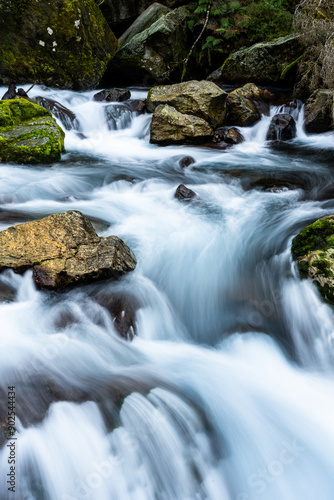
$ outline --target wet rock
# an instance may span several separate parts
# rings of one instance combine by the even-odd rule
[[[136,323],[136,312],[139,307],[139,303],[135,297],[127,295],[119,295],[107,292],[99,292],[95,298],[96,301],[103,307],[107,309],[113,321],[115,328],[121,337],[127,340],[132,341],[137,332]]]
[[[131,92],[127,89],[121,89],[113,88],[115,89],[110,89],[101,91],[95,94],[93,97],[94,100],[100,102],[123,102],[131,98]]]
[[[323,133],[334,129],[334,90],[319,89],[312,93],[305,105],[305,121],[304,125],[307,133]]]
[[[65,88],[83,89],[92,88],[96,86],[104,74],[107,64],[117,50],[118,42],[104,18],[98,6],[94,0],[53,0],[52,3],[45,0],[37,1],[6,0],[0,3],[0,83],[4,84],[34,81],[47,85]]]
[[[225,117],[225,102],[228,94],[222,90],[212,82],[202,81],[189,81],[178,84],[161,86],[152,88],[149,93],[147,99],[147,109],[153,113],[158,106],[166,104],[174,108],[180,113],[195,116],[204,120],[209,123],[213,128],[223,124]]]
[[[116,278],[135,269],[136,261],[134,255],[124,242],[115,236],[104,238],[98,237],[90,221],[81,213],[77,211],[70,211],[60,214],[51,215],[40,220],[11,227],[0,233],[0,270],[8,268],[21,273],[29,268],[33,268],[33,278],[37,286],[53,289],[57,289],[72,285],[108,278]]]
[[[4,303],[13,302],[15,299],[16,294],[16,290],[7,283],[3,282],[0,279],[0,303]]]
[[[244,136],[240,133],[238,129],[234,128],[232,128],[227,131],[227,132],[224,139],[227,143],[236,144],[238,144],[244,141]]]
[[[39,105],[50,111],[53,115],[61,121],[64,126],[66,130],[70,130],[74,128],[78,128],[78,122],[74,113],[69,109],[64,106],[60,103],[56,101],[49,98],[38,96],[31,101],[35,102]]]
[[[175,193],[175,198],[181,201],[189,201],[195,197],[196,196],[197,196],[195,192],[185,186],[186,185],[180,184],[182,185],[179,185]]]
[[[128,103],[128,106],[131,111],[139,114],[139,115],[144,113],[146,109],[146,102],[138,99],[137,100],[133,100]]]
[[[247,48],[238,50],[229,56],[224,63],[220,72],[215,72],[215,78],[226,83],[245,83],[250,81],[262,85],[285,84],[290,84],[294,82],[296,77],[297,65],[299,58],[303,53],[303,48],[300,43],[300,34],[292,34],[271,41],[258,43]]]
[[[0,162],[33,163],[45,163],[59,160],[64,149],[64,132],[57,124],[51,113],[42,107],[32,103],[24,99],[13,99],[9,100],[0,101]]]
[[[205,120],[192,115],[184,114],[177,111],[174,107],[167,105],[159,105],[154,111],[151,126],[151,143],[160,145],[181,144],[200,144],[205,142],[212,138],[214,133],[213,129]]]
[[[213,142],[215,143],[219,143],[224,142],[227,144],[238,144],[244,141],[244,137],[237,128],[232,127],[232,128],[221,127],[216,130],[213,138]]]
[[[175,63],[183,60],[186,56],[189,50],[189,33],[187,25],[188,16],[186,8],[181,7],[162,16],[155,22],[146,29],[130,38],[125,45],[121,46],[113,60],[109,64],[103,81],[121,84],[142,84],[146,85],[180,80],[183,65]]]
[[[14,99],[15,99],[16,95],[16,88],[15,84],[10,84],[8,89],[2,97],[1,100]]]
[[[269,127],[267,135],[266,140],[271,141],[287,141],[292,139],[296,137],[296,123],[294,119],[291,115],[287,114],[276,114],[272,119]]]
[[[297,262],[300,274],[302,278],[308,278],[316,284],[319,291],[325,300],[334,304],[334,215],[330,215],[316,221],[312,224],[306,227],[293,239],[292,246],[292,253],[293,257]]]
[[[181,168],[185,168],[189,166],[194,163],[195,163],[195,159],[194,158],[190,156],[186,156],[181,159],[179,163]]]
[[[274,96],[267,90],[260,89],[255,85],[250,83],[229,93],[226,100],[226,105],[227,111],[226,122],[228,125],[245,126],[250,126],[257,122],[261,117],[261,113],[264,114],[269,115],[269,100]]]

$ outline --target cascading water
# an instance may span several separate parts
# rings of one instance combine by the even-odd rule
[[[306,136],[302,129],[302,107],[283,111],[296,114],[297,136],[286,150],[272,150],[266,143],[266,134],[275,108],[255,126],[243,130],[245,142],[224,152],[202,147],[158,147],[149,144],[150,116],[131,113],[126,105],[93,102],[93,92],[81,93],[35,88],[30,93],[57,100],[77,114],[77,125],[66,133],[66,155],[53,166],[0,165],[0,228],[75,208],[92,217],[100,236],[119,235],[133,248],[138,261],[137,270],[118,282],[101,282],[56,294],[35,290],[30,271],[21,277],[8,270],[0,275],[1,317],[0,345],[1,405],[6,410],[8,386],[16,387],[16,492],[8,491],[8,439],[0,450],[0,499],[51,500],[283,500],[333,500],[334,448],[333,310],[322,302],[312,284],[300,281],[290,255],[291,238],[309,222],[334,211],[334,200],[326,195],[333,182],[332,166],[334,135]],[[137,335],[131,344],[118,337],[112,318],[96,298],[100,295],[131,297],[135,305]],[[198,194],[192,203],[182,204],[174,198],[175,188],[182,182]],[[189,154],[196,162],[182,170],[180,160]],[[145,98],[145,91],[133,91],[133,98]]]

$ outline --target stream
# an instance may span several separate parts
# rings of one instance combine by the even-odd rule
[[[290,252],[292,238],[306,225],[323,216],[334,213],[334,134],[307,136],[303,130],[303,106],[290,110],[297,120],[297,137],[282,149],[270,149],[264,140],[272,117],[264,117],[254,126],[241,130],[246,141],[227,150],[185,146],[160,147],[149,144],[150,115],[132,113],[124,103],[101,103],[93,101],[94,91],[80,93],[35,86],[29,95],[55,99],[76,113],[76,129],[66,130],[65,153],[57,164],[29,166],[0,164],[0,229],[69,210],[79,210],[91,218],[99,236],[119,235],[133,250],[138,262],[136,270],[117,281],[105,281],[57,292],[36,290],[29,270],[23,277],[7,270],[0,275],[0,389],[7,395],[7,387],[16,387],[16,490],[8,491],[9,446],[0,447],[0,500],[333,500],[334,482],[334,350],[334,318],[332,308],[322,301],[314,284],[300,280]],[[115,297],[126,297],[136,310],[136,335],[132,343],[119,337],[109,314],[97,298]],[[173,197],[181,182],[198,194],[190,203],[183,203]],[[47,401],[40,388],[54,386],[67,397]],[[131,89],[133,99],[145,99],[147,91]],[[187,155],[196,161],[184,169],[179,163]]]

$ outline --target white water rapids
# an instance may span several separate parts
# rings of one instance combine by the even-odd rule
[[[66,131],[66,153],[58,164],[36,166],[0,165],[0,229],[74,208],[95,219],[100,236],[118,235],[132,248],[138,260],[137,270],[116,282],[109,281],[56,293],[35,290],[30,271],[21,277],[8,270],[0,275],[0,290],[6,289],[9,298],[0,303],[0,387],[16,386],[17,408],[25,416],[16,421],[16,492],[8,491],[8,446],[0,448],[0,500],[334,500],[334,445],[333,310],[322,302],[313,284],[300,280],[290,253],[291,239],[307,224],[334,211],[334,194],[328,195],[333,184],[334,133],[307,137],[302,128],[303,112],[295,109],[298,135],[285,150],[271,149],[264,143],[271,117],[264,117],[256,126],[242,130],[246,142],[225,151],[201,147],[158,147],[149,144],[150,115],[135,116],[124,105],[93,102],[93,92],[81,93],[34,88],[30,96],[42,95],[57,100],[76,114],[80,129]],[[118,336],[108,312],[93,298],[99,293],[130,295],[137,305],[136,323],[137,335],[131,344]],[[70,395],[66,401],[50,402],[43,417],[35,416],[42,398],[37,386],[48,379]],[[173,197],[180,182],[198,194],[191,203],[182,203]],[[196,162],[182,170],[179,159],[190,154]],[[119,403],[113,403],[112,390],[122,393]],[[145,98],[145,91],[132,91],[132,98]],[[76,401],[77,390],[87,394],[83,401]]]

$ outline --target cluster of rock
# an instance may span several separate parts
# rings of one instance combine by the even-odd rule
[[[228,94],[212,82],[204,81],[192,81],[179,84],[153,87],[150,91],[147,98],[147,109],[153,113],[151,125],[151,143],[162,145],[179,144],[202,144],[223,149],[239,143],[244,140],[242,133],[236,127],[251,126],[261,119],[262,114],[269,115],[269,104],[273,97],[269,91],[258,88],[255,84],[248,84],[236,89]],[[293,139],[296,134],[296,125],[292,116],[283,113],[273,117],[268,134],[267,141],[276,140],[283,141]]]

